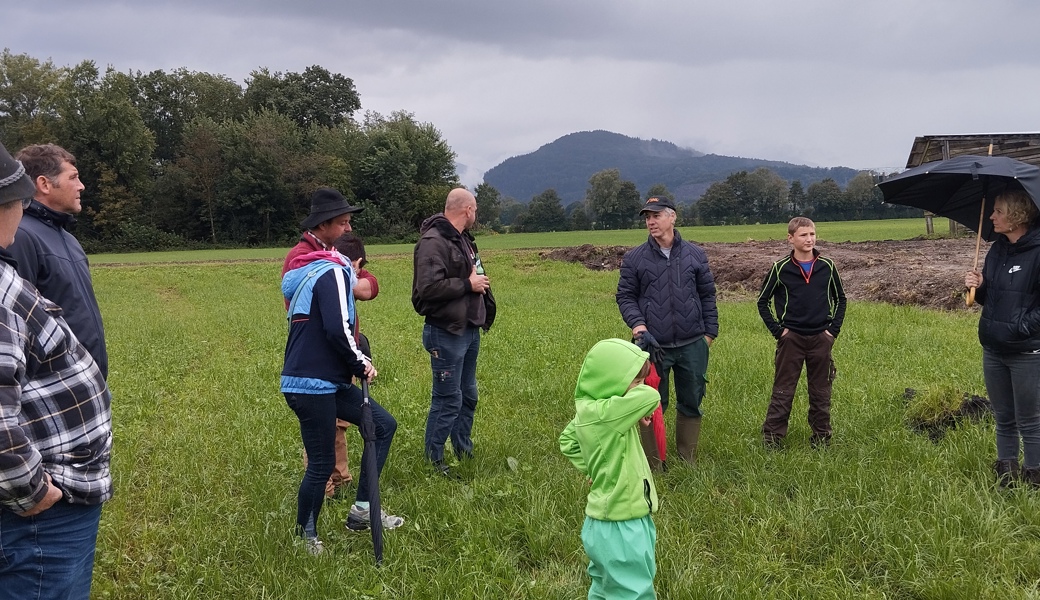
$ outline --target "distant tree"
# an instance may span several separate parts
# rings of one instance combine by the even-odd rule
[[[133,85],[129,76],[109,69],[102,78],[93,61],[85,61],[68,70],[61,83],[56,109],[60,117],[56,127],[61,144],[77,157],[77,166],[86,187],[81,217],[87,237],[113,238],[121,232],[121,224],[141,219],[142,197],[151,185],[150,161],[154,147],[154,138],[130,100]]]
[[[0,54],[0,133],[5,145],[12,153],[29,144],[53,141],[55,124],[58,117],[56,102],[60,85],[66,70],[55,66],[50,60],[42,62],[25,54],[13,54],[6,47]]]
[[[791,181],[788,192],[788,203],[791,216],[799,216],[812,217],[812,208],[809,204],[802,184],[799,180]]]
[[[751,210],[747,213],[748,221],[764,223],[775,223],[789,220],[788,191],[786,181],[772,170],[765,168],[758,168],[747,176],[746,182],[747,188],[747,196]]]
[[[812,212],[814,220],[826,221],[843,220],[848,218],[848,214],[845,197],[840,187],[833,179],[827,178],[822,181],[811,184],[806,193],[808,204],[813,207]]]
[[[850,213],[848,218],[855,219],[863,219],[880,218],[883,214],[882,207],[883,195],[874,183],[873,176],[864,170],[851,179],[845,189],[846,204]]]
[[[670,192],[667,186],[662,183],[656,183],[651,185],[646,194],[645,199],[652,197],[666,197],[674,202],[675,198],[674,194]]]
[[[269,109],[289,117],[302,127],[314,125],[331,128],[348,120],[361,106],[360,98],[355,88],[353,80],[340,74],[331,73],[322,67],[315,65],[306,68],[303,73],[271,73],[266,67],[252,72],[244,96],[247,107],[255,111]]]
[[[516,223],[517,218],[527,215],[527,205],[511,197],[504,197],[501,202],[500,220],[504,226],[513,227]]]
[[[501,205],[501,196],[498,190],[494,186],[483,182],[475,188],[475,195],[477,203],[477,222],[480,226],[492,229],[497,229],[501,225],[500,221]]]
[[[592,221],[588,213],[585,202],[579,201],[567,206],[567,210],[569,217],[570,229],[575,231],[590,230],[592,227]]]
[[[156,141],[155,157],[161,160],[171,160],[180,152],[184,128],[197,117],[206,117],[218,123],[228,119],[240,119],[244,114],[243,91],[239,84],[225,76],[189,71],[183,68],[167,73],[159,69],[148,73],[137,72],[131,75],[133,86],[131,100],[137,108],[146,126],[152,131]]]
[[[733,185],[727,181],[713,183],[706,191],[696,205],[698,217],[703,224],[708,225],[733,224],[742,222],[740,199]]]
[[[641,203],[638,191],[633,182],[626,182],[622,180],[618,169],[607,169],[596,173],[589,180],[589,186],[586,191],[585,202],[598,229],[620,229],[630,227],[634,216],[638,211]]]
[[[527,214],[523,221],[523,230],[527,232],[562,231],[567,230],[569,225],[559,196],[554,189],[549,189],[532,198],[528,206]]]

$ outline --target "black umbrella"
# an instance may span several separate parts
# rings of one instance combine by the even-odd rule
[[[381,505],[379,486],[379,476],[376,443],[376,429],[374,423],[369,392],[369,382],[365,377],[361,382],[363,401],[361,421],[358,425],[364,444],[362,459],[362,469],[366,470],[369,505],[369,518],[376,564],[380,565],[383,558],[383,529]]]
[[[1008,157],[963,155],[949,159],[927,163],[891,177],[879,183],[885,202],[919,208],[956,221],[978,233],[974,269],[978,267],[978,256],[981,239],[991,241],[995,238],[992,223],[987,217],[992,213],[994,200],[1004,189],[1023,189],[1040,208],[1040,168]],[[968,294],[968,306],[973,303],[974,289]]]

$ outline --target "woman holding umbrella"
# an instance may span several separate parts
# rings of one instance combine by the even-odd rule
[[[1016,478],[1040,488],[1040,221],[1036,204],[1024,190],[1009,188],[996,197],[990,220],[997,237],[986,257],[982,272],[971,270],[965,276],[964,285],[977,288],[975,299],[983,308],[979,324],[979,337],[983,350],[983,372],[996,423],[997,460],[994,465],[999,484],[1006,487]],[[1024,461],[1019,469],[1020,438],[1024,451]]]

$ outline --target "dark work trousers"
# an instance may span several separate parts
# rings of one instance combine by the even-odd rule
[[[830,412],[832,386],[836,371],[831,353],[835,339],[826,332],[814,335],[802,335],[789,330],[777,341],[774,384],[767,413],[762,429],[763,437],[768,441],[775,441],[787,436],[788,424],[794,396],[804,363],[806,367],[809,402],[808,421],[814,438],[828,439],[831,435]]]
[[[673,371],[678,413],[686,417],[697,418],[702,417],[701,404],[706,392],[709,347],[705,338],[701,337],[693,342],[679,347],[662,349],[662,360],[654,365],[662,381],[658,386],[663,410],[667,409],[669,402],[669,374]]]

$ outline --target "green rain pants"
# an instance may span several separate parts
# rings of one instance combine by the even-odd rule
[[[656,598],[653,582],[656,571],[655,546],[656,542],[656,530],[651,515],[642,518],[623,521],[603,521],[586,516],[581,535],[585,551],[591,560],[587,570],[592,580],[588,595],[589,600],[648,600]]]

